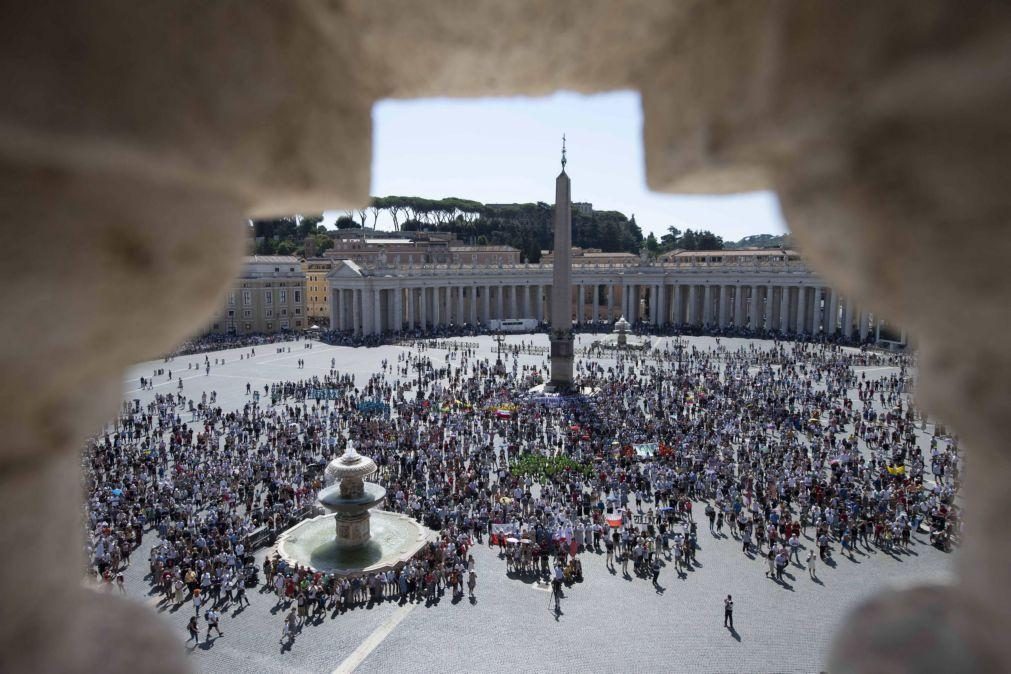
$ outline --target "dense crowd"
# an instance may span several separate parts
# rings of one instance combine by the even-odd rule
[[[725,527],[748,557],[761,558],[764,573],[778,582],[791,562],[816,575],[816,564],[839,554],[903,554],[921,533],[943,549],[959,536],[958,494],[961,463],[957,441],[936,430],[925,452],[915,438],[925,426],[908,402],[907,357],[840,349],[837,345],[780,342],[768,348],[665,348],[619,355],[616,360],[577,360],[578,384],[591,394],[559,399],[529,393],[544,377],[547,363],[530,364],[507,350],[503,369],[470,347],[444,353],[419,342],[362,383],[332,367],[327,375],[257,387],[246,385],[247,400],[240,410],[221,409],[214,393],[193,400],[181,392],[159,394],[145,407],[132,406],[86,450],[88,556],[95,575],[113,586],[145,537],[149,537],[149,581],[161,590],[163,605],[189,603],[218,634],[219,609],[246,604],[245,587],[256,584],[289,610],[281,622],[282,639],[289,644],[306,621],[381,601],[436,601],[448,591],[457,597],[477,591],[473,545],[497,545],[506,572],[552,584],[556,604],[565,585],[581,581],[587,556],[655,583],[669,564],[679,576],[697,565],[698,516],[704,513],[713,536],[725,539]],[[409,562],[389,571],[348,578],[317,572],[271,554],[254,566],[253,550],[312,512],[327,463],[351,442],[380,466],[374,479],[387,488],[386,509],[412,516],[437,532],[436,539]],[[894,365],[899,371],[876,379],[853,368]],[[522,457],[543,456],[542,470],[521,470]],[[320,388],[335,391],[329,400],[317,397]],[[558,457],[565,457],[564,469],[550,470]]]

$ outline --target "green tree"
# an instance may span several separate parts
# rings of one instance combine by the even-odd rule
[[[293,242],[289,240],[282,240],[276,245],[275,254],[280,255],[294,255],[300,248]]]
[[[671,225],[668,229],[667,233],[663,234],[660,240],[661,249],[664,251],[674,250],[680,247],[681,237],[682,231],[678,228]]]
[[[660,252],[660,245],[655,236],[652,232],[651,232],[646,239],[645,244],[645,248],[651,253],[656,254]]]

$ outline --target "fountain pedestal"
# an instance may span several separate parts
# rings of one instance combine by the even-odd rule
[[[336,541],[339,547],[349,548],[361,546],[368,542],[371,538],[370,515],[367,511],[359,514],[345,513],[336,513],[335,518]]]

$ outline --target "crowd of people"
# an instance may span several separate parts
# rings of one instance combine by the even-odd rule
[[[246,606],[246,585],[275,594],[284,612],[281,639],[289,645],[303,624],[376,602],[438,601],[445,592],[475,594],[477,573],[472,546],[496,546],[505,574],[534,577],[553,588],[556,607],[564,586],[582,581],[584,564],[591,560],[656,583],[666,567],[681,577],[698,566],[698,513],[704,513],[714,539],[735,538],[742,554],[760,561],[763,574],[782,584],[787,565],[805,566],[813,577],[818,563],[833,564],[833,554],[903,554],[921,535],[944,549],[959,537],[960,452],[957,441],[935,428],[928,442],[919,442],[927,426],[908,402],[907,356],[878,354],[826,344],[787,342],[731,349],[719,343],[712,349],[666,347],[577,362],[577,380],[587,395],[555,399],[529,393],[546,375],[546,361],[506,350],[503,369],[474,346],[446,352],[416,342],[361,383],[332,363],[328,374],[262,386],[246,385],[247,400],[239,410],[217,407],[215,393],[191,399],[181,391],[156,395],[148,405],[131,407],[86,449],[88,557],[95,576],[112,587],[143,544],[150,583],[160,589],[164,606],[189,604],[219,636],[220,610]],[[438,533],[413,560],[389,571],[347,577],[313,571],[269,552],[259,565],[252,554],[313,511],[326,464],[350,442],[379,465],[375,479],[387,489],[386,509],[413,517]],[[520,456],[567,457],[562,470],[518,470]],[[860,367],[896,368],[884,377],[868,376]]]

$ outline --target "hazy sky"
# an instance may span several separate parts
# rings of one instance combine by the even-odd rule
[[[775,196],[765,192],[726,196],[682,196],[653,193],[646,188],[641,130],[642,119],[639,95],[631,91],[591,96],[559,94],[544,98],[432,99],[381,102],[374,107],[372,194],[378,196],[460,197],[487,203],[554,202],[554,179],[558,173],[562,133],[568,138],[568,173],[572,180],[572,201],[592,202],[596,210],[616,210],[635,216],[644,233],[662,234],[671,225],[711,230],[729,240],[760,233],[784,233],[786,229]],[[325,222],[330,223],[337,213],[330,212]],[[380,219],[380,230],[389,226]]]

